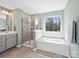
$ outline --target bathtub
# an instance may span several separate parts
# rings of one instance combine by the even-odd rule
[[[54,37],[44,37],[43,35],[43,31],[41,30],[36,30],[35,33],[35,38],[36,44],[36,48],[42,50],[49,52],[54,53],[68,57],[69,57],[69,52],[70,54],[69,49],[69,44],[68,43],[63,40],[65,39],[58,37],[60,38]]]
[[[41,39],[37,40],[37,49],[43,50],[49,52],[54,53],[68,57],[69,57],[69,48],[68,44],[63,40],[65,39],[58,38],[54,38],[42,37]]]

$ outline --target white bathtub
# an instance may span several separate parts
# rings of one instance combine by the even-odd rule
[[[64,39],[59,37],[57,38],[43,37],[43,31],[41,30],[36,30],[35,33],[35,39],[37,43],[36,46],[37,44],[37,49],[38,49],[50,52],[58,54],[69,57],[69,44],[64,41]]]
[[[69,57],[69,49],[68,44],[63,40],[65,39],[55,38],[51,38],[43,37],[42,39],[38,40],[37,41],[37,47],[38,49],[50,52],[62,55],[68,57]]]

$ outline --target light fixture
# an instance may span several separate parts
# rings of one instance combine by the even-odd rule
[[[6,15],[10,14],[8,13],[10,12],[6,11]]]
[[[14,14],[10,13],[8,14],[12,16]]]
[[[31,19],[29,17],[29,22],[31,22]]]
[[[31,19],[29,15],[28,19],[30,23],[31,21]]]
[[[4,14],[7,12],[4,10],[1,12]]]

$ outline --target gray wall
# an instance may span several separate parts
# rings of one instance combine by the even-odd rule
[[[77,20],[79,17],[79,0],[69,0],[65,8],[64,13],[64,17],[65,21],[64,19],[65,23],[65,26],[64,24],[65,32],[64,30],[65,34],[65,38],[67,41],[68,43],[72,38],[72,22],[73,20]],[[79,57],[77,55],[79,54],[76,54],[76,51],[79,52],[78,49],[77,51],[75,46],[73,50],[72,48],[72,53],[73,57]]]
[[[44,30],[44,24],[45,26],[44,22],[44,18],[47,16],[54,16],[58,15],[62,16],[61,25],[61,32],[60,33],[56,33],[50,32],[52,33],[44,31],[43,32],[44,32],[44,36],[59,37],[62,37],[63,39],[64,35],[64,31],[63,33],[64,29],[64,24],[63,26],[64,22],[64,10],[58,10],[60,11],[55,11],[51,12],[38,14],[34,15],[31,15],[31,16],[33,20],[38,19],[39,23],[39,26]],[[48,34],[48,35],[47,36],[47,34]]]
[[[18,33],[18,44],[21,44],[22,38],[22,20],[23,18],[27,18],[27,17],[30,15],[26,13],[19,9],[15,9],[14,11],[13,9],[13,21],[15,28],[16,26],[16,30]],[[26,20],[27,20],[28,19],[26,19]],[[27,35],[26,34],[26,36],[27,36]]]

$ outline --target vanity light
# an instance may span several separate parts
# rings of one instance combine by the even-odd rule
[[[12,13],[5,10],[2,10],[2,12],[4,15],[8,15],[12,16],[13,14]]]
[[[9,14],[7,10],[6,13],[7,16]]]
[[[12,16],[14,14],[10,13],[8,14]]]
[[[4,10],[1,12],[4,14],[6,14],[6,11]]]
[[[3,10],[2,13],[6,15],[8,15],[8,11]]]

